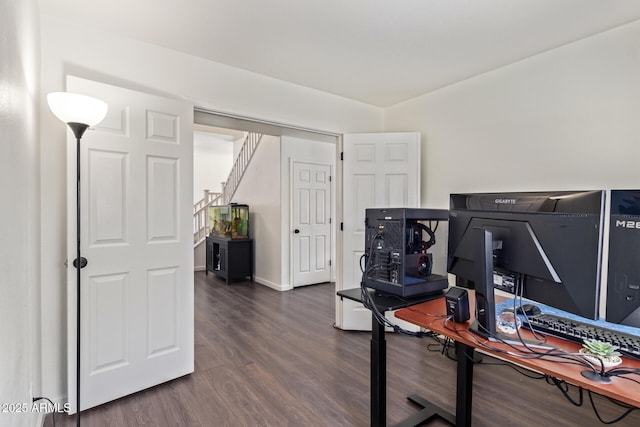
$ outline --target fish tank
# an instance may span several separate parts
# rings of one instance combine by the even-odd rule
[[[230,238],[231,239],[244,239],[249,238],[249,206],[244,204],[231,204],[222,206],[211,206],[209,209],[209,216],[210,236]]]

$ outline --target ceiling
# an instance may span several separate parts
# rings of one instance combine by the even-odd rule
[[[640,0],[315,0],[123,0],[96,1],[78,0],[39,0],[41,13],[80,22],[93,27],[264,75],[377,106],[386,107],[505,65],[612,28],[640,19]]]

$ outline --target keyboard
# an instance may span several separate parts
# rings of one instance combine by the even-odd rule
[[[528,316],[529,322],[523,321],[522,327],[533,330],[540,333],[554,336],[575,342],[582,343],[585,338],[589,339],[593,339],[609,343],[619,347],[618,351],[624,355],[640,359],[640,336],[637,336],[613,330],[550,314],[537,314],[539,315]]]

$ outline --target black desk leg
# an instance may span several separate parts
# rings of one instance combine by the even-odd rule
[[[385,327],[378,322],[372,314],[371,360],[371,427],[385,427],[386,423],[386,352]]]
[[[456,402],[456,427],[471,427],[472,402],[473,374],[473,364],[474,348],[456,341],[457,375]]]

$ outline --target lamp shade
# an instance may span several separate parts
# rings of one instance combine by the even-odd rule
[[[81,94],[66,92],[54,92],[47,95],[47,99],[49,107],[56,117],[65,123],[78,123],[93,126],[101,122],[106,115],[109,106],[102,100]]]

